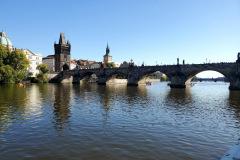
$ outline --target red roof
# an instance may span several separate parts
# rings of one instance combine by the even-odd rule
[[[49,56],[42,58],[45,59],[52,59],[56,56],[54,55],[47,55]]]

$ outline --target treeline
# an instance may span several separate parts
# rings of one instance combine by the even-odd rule
[[[27,78],[27,74],[26,73],[30,63],[26,56],[22,50],[15,50],[11,52],[6,48],[2,45],[0,43],[0,83],[14,83],[22,81],[22,80]]]
[[[18,83],[25,80],[30,80],[33,82],[42,83],[46,83],[47,81],[48,83],[46,74],[49,70],[46,64],[41,64],[37,66],[38,71],[39,69],[39,75],[38,73],[37,77],[32,78],[28,77],[27,70],[29,66],[30,68],[30,63],[26,56],[22,50],[15,50],[11,52],[10,50],[6,48],[1,44],[0,45],[0,83]]]

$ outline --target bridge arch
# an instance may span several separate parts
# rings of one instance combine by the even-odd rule
[[[62,71],[66,71],[70,69],[69,68],[68,64],[65,63],[62,68],[64,70]]]
[[[156,72],[160,72],[164,74],[165,74],[169,81],[171,81],[171,77],[169,76],[165,70],[162,70],[157,68],[153,68],[153,69],[142,71],[140,75],[139,73],[138,85],[139,83],[139,85],[146,84],[146,81],[150,75]]]
[[[121,71],[115,71],[107,75],[106,84],[126,84],[128,83],[128,79],[126,78],[128,78],[128,74],[125,73]]]
[[[87,83],[96,82],[98,79],[98,74],[92,71],[86,71],[84,72],[79,72],[73,75],[73,83],[78,83],[83,84]],[[94,75],[96,76],[93,76]]]
[[[214,69],[200,69],[202,70],[194,71],[186,76],[185,85],[190,85],[192,78],[198,74],[206,71],[213,71],[217,72],[221,74],[229,81],[230,81],[231,77],[227,75],[229,74],[225,73],[225,71],[220,70],[216,69],[212,70]]]

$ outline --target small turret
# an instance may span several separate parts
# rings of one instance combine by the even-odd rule
[[[236,62],[236,63],[240,63],[240,52],[238,52],[237,58],[238,58]]]

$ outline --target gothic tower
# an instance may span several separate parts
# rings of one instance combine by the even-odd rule
[[[112,56],[110,54],[110,50],[108,45],[107,43],[106,54],[103,56],[104,60],[103,58],[104,66],[105,68],[106,66],[106,64],[110,62],[112,62]]]
[[[64,33],[60,33],[59,44],[56,44],[56,41],[54,45],[55,51],[55,71],[58,72],[65,70],[69,70],[70,66],[70,56],[71,46],[68,40],[66,44],[65,35]]]

